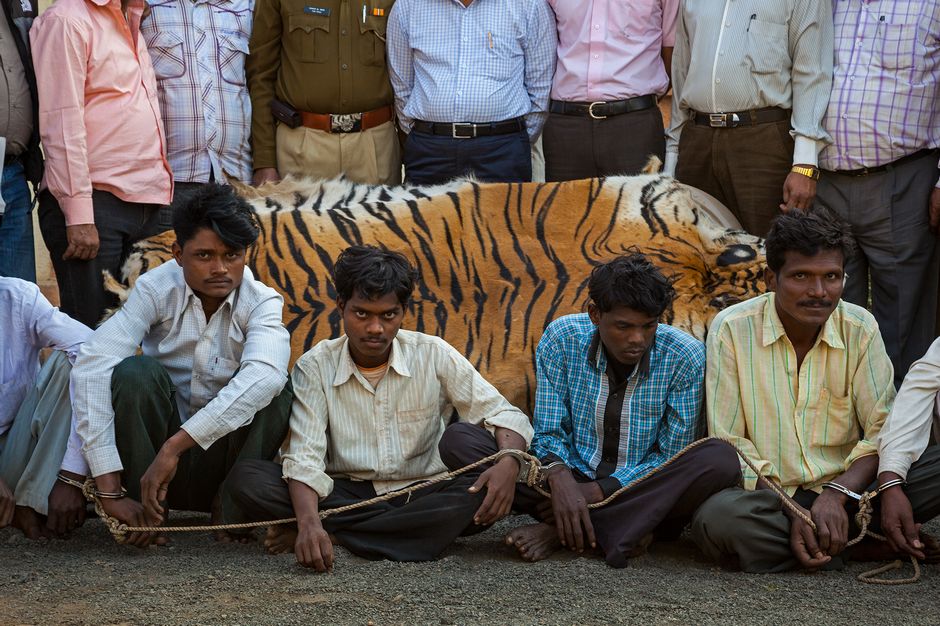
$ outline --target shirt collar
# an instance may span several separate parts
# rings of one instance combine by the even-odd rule
[[[217,312],[228,306],[229,309],[234,309],[235,303],[240,286],[237,288],[232,290],[222,303],[221,303]],[[188,284],[184,282],[185,290],[184,295],[187,302],[192,302],[192,298],[196,298],[198,301],[198,297]],[[200,300],[200,308],[202,306]]]
[[[607,362],[605,351],[601,349],[601,342],[599,337],[599,333],[595,329],[588,349],[587,358],[588,365],[593,367],[602,373],[606,372]],[[645,351],[638,364],[632,371],[630,376],[639,375],[644,378],[649,375],[651,364],[651,354],[654,350],[656,345],[656,340],[654,335],[654,340],[650,347]]]
[[[349,378],[354,376],[358,368],[352,358],[349,348],[349,337],[344,335],[341,350],[341,355],[332,383],[334,387],[340,386],[347,382]],[[406,377],[410,377],[411,375],[406,356],[403,352],[402,341],[398,335],[392,341],[392,347],[389,360],[389,369],[394,371],[400,375]]]
[[[767,300],[764,311],[762,327],[762,346],[767,347],[774,343],[786,334],[785,330],[776,310],[775,301],[775,293],[771,292]],[[841,300],[840,303],[827,320],[817,341],[825,342],[830,348],[844,350],[845,346],[836,318],[840,312]]]

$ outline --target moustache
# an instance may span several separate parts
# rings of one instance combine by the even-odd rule
[[[831,300],[803,300],[798,302],[798,306],[804,307],[817,308],[831,308],[833,304]]]

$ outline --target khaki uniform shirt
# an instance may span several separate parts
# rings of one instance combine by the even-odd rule
[[[32,99],[23,64],[7,20],[0,12],[0,87],[0,137],[6,137],[6,154],[18,155],[25,151],[34,127]]]
[[[352,113],[368,111],[392,104],[393,96],[387,70],[385,46],[386,22],[394,0],[258,0],[246,68],[247,78],[252,104],[252,145],[255,169],[276,166],[275,143],[275,123],[270,110],[271,99],[275,97],[300,110],[317,113]]]

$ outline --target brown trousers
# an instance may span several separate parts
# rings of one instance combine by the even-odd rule
[[[789,120],[742,127],[733,128],[713,128],[688,122],[682,127],[676,176],[679,181],[707,192],[727,206],[738,219],[746,232],[763,237],[767,234],[771,222],[779,213],[779,206],[783,200],[783,187],[792,165],[794,141],[790,133]]]
[[[650,157],[654,155],[663,160],[665,155],[664,125],[662,115],[657,106],[645,110],[621,114],[598,120],[589,117],[550,113],[544,128],[542,138],[545,162],[545,179],[550,182],[609,176],[638,174],[646,165]]]

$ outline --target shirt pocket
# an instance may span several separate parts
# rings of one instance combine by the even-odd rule
[[[172,31],[156,31],[148,42],[148,47],[154,72],[157,79],[168,79],[183,76],[185,72],[185,64],[183,48],[183,39],[180,34]]]
[[[821,390],[812,420],[810,441],[814,447],[824,448],[829,447],[842,447],[855,444],[859,440],[860,430],[855,415],[852,399],[850,395],[841,396],[834,394],[827,388]]]
[[[396,411],[402,455],[405,460],[422,456],[430,450],[432,446],[436,446],[440,429],[441,419],[436,406],[431,406],[424,408],[405,410]]]
[[[757,73],[775,74],[789,72],[791,65],[788,44],[788,30],[786,25],[774,22],[752,19],[747,28],[747,47],[746,56],[753,71]]]
[[[386,36],[388,15],[395,0],[379,0],[371,4],[364,4],[365,20],[359,20],[360,28],[360,60],[363,65],[376,66],[386,66]]]
[[[328,48],[330,43],[329,39],[330,27],[330,17],[325,15],[315,15],[303,13],[290,15],[288,21],[289,37],[294,48],[300,50],[300,58],[301,62],[323,63],[329,58]]]
[[[887,70],[911,69],[917,66],[918,59],[915,54],[918,35],[918,23],[906,23],[891,20],[890,16],[876,16],[866,12],[868,40],[872,42],[872,62],[874,66]]]
[[[222,79],[226,82],[235,85],[246,85],[245,68],[245,60],[249,52],[249,45],[247,36],[240,32],[221,31],[219,38],[219,59]]]

